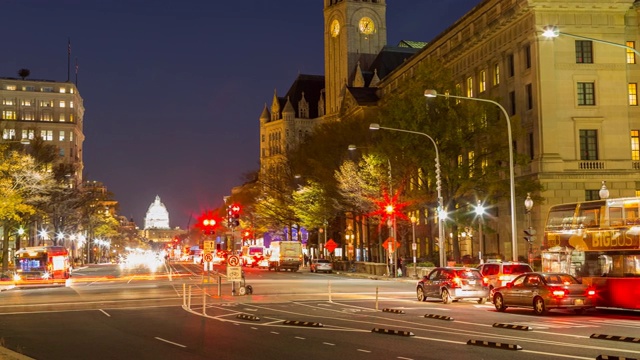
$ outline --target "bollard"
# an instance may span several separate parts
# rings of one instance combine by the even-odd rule
[[[202,312],[205,317],[206,315],[206,288],[203,287],[202,304],[203,308]]]
[[[192,285],[189,285],[188,296],[188,309],[191,309],[191,297],[192,289]]]
[[[169,267],[169,281],[172,281],[172,269],[173,268]]]
[[[375,310],[378,311],[378,299],[379,289],[377,286],[376,288],[375,305]]]
[[[328,280],[328,290],[329,298],[329,302],[332,302],[331,285],[331,282],[332,281]]]
[[[183,307],[187,308],[186,307],[186,284],[183,283]]]
[[[218,275],[218,285],[217,283],[218,287],[218,297],[221,297],[221,277],[222,276]]]

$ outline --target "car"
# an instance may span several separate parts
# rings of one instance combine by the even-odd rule
[[[427,275],[418,281],[416,289],[417,299],[420,301],[426,301],[428,297],[435,298],[441,298],[444,305],[460,299],[476,298],[479,304],[485,303],[489,298],[489,289],[482,275],[477,269],[464,267],[439,267],[434,269]]]
[[[496,288],[492,291],[492,300],[497,311],[503,312],[509,307],[531,307],[536,315],[542,315],[547,313],[549,309],[573,309],[577,314],[596,306],[595,297],[596,293],[594,289],[587,285],[582,284],[572,275],[564,273],[548,273],[533,272],[520,275],[505,286]]]
[[[503,286],[515,279],[518,275],[534,271],[529,264],[520,262],[488,262],[478,266],[478,269],[487,280],[490,290],[494,289],[494,288]]]
[[[321,272],[332,273],[333,269],[333,265],[329,260],[325,259],[313,259],[310,264],[310,272],[316,272],[314,273]]]

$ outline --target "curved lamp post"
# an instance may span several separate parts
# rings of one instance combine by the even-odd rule
[[[517,231],[516,220],[515,197],[514,167],[513,152],[513,144],[511,127],[509,115],[504,107],[500,103],[488,99],[457,96],[445,94],[438,94],[436,90],[428,89],[424,93],[425,97],[433,98],[438,96],[448,98],[452,98],[470,100],[491,103],[499,107],[504,115],[507,123],[509,152],[509,167],[510,189],[511,224],[512,230],[511,236],[512,246],[512,255],[513,261],[518,261],[518,255],[517,239],[516,235]]]
[[[543,36],[550,39],[558,37],[561,35],[595,42],[622,48],[633,51],[635,54],[640,56],[640,52],[637,49],[621,44],[604,40],[587,37],[579,35],[572,34],[559,31],[558,26],[548,25],[543,28]]]
[[[533,234],[531,226],[531,211],[533,207],[534,203],[530,196],[530,193],[527,193],[527,196],[524,203],[525,208],[527,216],[528,227],[530,235],[531,234]],[[528,254],[528,262],[531,266],[532,262],[532,244],[534,240],[534,237],[530,236],[528,242],[528,249],[529,247]]]
[[[445,266],[446,262],[444,248],[444,241],[445,243],[443,222],[446,215],[443,206],[443,199],[441,193],[441,183],[440,170],[439,153],[437,145],[434,139],[430,136],[424,133],[420,132],[402,129],[383,127],[376,123],[372,123],[369,127],[370,130],[377,130],[381,129],[416,134],[426,136],[434,144],[436,155],[435,159],[436,173],[436,184],[438,203],[438,226],[439,240],[438,238],[439,250],[440,266]]]
[[[479,200],[477,201],[477,205],[475,208],[475,212],[479,219],[478,225],[479,227],[478,236],[479,234],[479,257],[480,265],[484,263],[483,259],[484,251],[483,234],[482,230],[483,222],[484,207],[481,201]]]

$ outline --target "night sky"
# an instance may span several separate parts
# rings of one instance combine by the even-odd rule
[[[103,182],[120,203],[120,214],[132,218],[141,228],[148,208],[158,194],[169,211],[171,226],[186,228],[203,209],[220,206],[233,187],[243,183],[244,175],[259,168],[259,117],[265,103],[271,104],[274,88],[282,97],[299,73],[323,75],[323,0],[1,0],[0,5],[4,33],[0,55],[0,77],[16,77],[20,68],[31,69],[30,79],[67,80],[67,41],[72,41],[70,81],[75,81],[75,58],[78,62],[78,87],[85,106],[84,179]],[[389,45],[396,45],[401,40],[430,41],[482,0],[387,0],[387,32]]]

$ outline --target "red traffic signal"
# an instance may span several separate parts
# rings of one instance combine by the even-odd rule
[[[213,234],[217,228],[220,222],[218,217],[211,211],[207,211],[198,218],[197,227],[201,229],[205,234]]]

